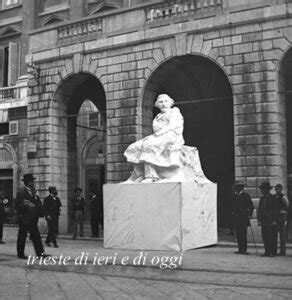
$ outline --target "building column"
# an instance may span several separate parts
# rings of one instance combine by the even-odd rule
[[[27,73],[27,67],[25,61],[25,57],[29,52],[29,32],[36,28],[37,26],[38,15],[39,9],[39,1],[37,0],[23,0],[22,3],[22,28],[21,47],[20,51],[21,55],[20,62],[21,67],[20,70],[20,75],[26,75]]]

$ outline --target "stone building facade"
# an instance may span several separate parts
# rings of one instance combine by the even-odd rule
[[[153,115],[157,112],[152,108],[158,93],[168,93],[175,99],[184,116],[186,144],[199,147],[204,172],[210,180],[218,183],[218,201],[219,223],[227,226],[230,213],[230,196],[234,179],[241,179],[245,181],[249,192],[255,200],[259,197],[258,185],[265,180],[270,180],[272,184],[281,183],[287,188],[292,171],[292,161],[289,156],[292,146],[292,107],[291,102],[292,42],[292,1],[270,0],[245,1],[217,0],[184,1],[135,1],[115,2],[115,9],[100,11],[96,8],[93,15],[86,16],[78,1],[71,1],[71,6],[67,12],[69,16],[76,16],[70,21],[58,21],[61,17],[56,15],[47,20],[52,23],[30,31],[28,53],[26,63],[32,65],[35,71],[28,74],[28,135],[37,145],[37,151],[29,156],[28,167],[36,175],[39,192],[43,195],[48,185],[56,185],[63,201],[62,229],[66,230],[69,224],[70,200],[74,187],[80,183],[77,161],[76,118],[83,102],[88,99],[96,106],[106,123],[102,142],[104,146],[103,162],[96,160],[105,169],[100,174],[108,182],[124,181],[132,170],[123,157],[123,152],[130,143],[150,133]],[[31,5],[30,9],[35,11],[38,7]],[[104,3],[99,9],[108,7]]]

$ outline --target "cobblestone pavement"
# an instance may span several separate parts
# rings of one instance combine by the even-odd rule
[[[292,249],[288,248],[288,257],[263,258],[258,255],[264,251],[260,248],[257,255],[254,248],[250,250],[250,256],[234,255],[235,247],[213,247],[183,252],[182,263],[175,269],[160,269],[158,264],[154,266],[151,262],[153,257],[180,257],[180,253],[156,251],[143,251],[143,255],[148,255],[144,267],[133,266],[133,259],[142,253],[138,251],[103,249],[102,241],[90,240],[59,239],[60,248],[51,248],[46,251],[55,256],[70,256],[70,261],[68,265],[39,265],[38,260],[32,265],[28,265],[27,261],[17,259],[15,253],[16,230],[6,228],[6,245],[0,245],[0,299],[83,299],[225,299],[292,299]],[[93,264],[95,256],[117,256],[116,265]],[[89,257],[86,265],[76,265],[75,260],[83,252]],[[31,243],[27,241],[26,254],[33,254],[33,249]],[[129,263],[125,266],[121,266],[121,259],[129,255]]]
[[[292,294],[290,289],[275,289],[255,287],[257,288],[234,286],[231,281],[228,285],[193,283],[188,283],[180,281],[171,281],[155,279],[133,278],[126,278],[122,277],[87,274],[70,272],[48,271],[27,268],[6,266],[1,265],[0,284],[0,298],[4,300],[31,299],[31,300],[62,299],[78,300],[83,299],[225,299],[291,299]],[[216,277],[220,277],[219,273]]]

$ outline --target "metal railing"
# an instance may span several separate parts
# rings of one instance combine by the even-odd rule
[[[207,11],[211,9],[222,7],[222,0],[183,0],[179,1],[169,1],[168,3],[164,3],[158,4],[154,7],[146,8],[146,21],[147,23],[155,21],[160,21],[168,18],[181,16],[185,16],[192,15],[200,11]]]

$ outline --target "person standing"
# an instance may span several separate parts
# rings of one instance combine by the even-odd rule
[[[250,195],[244,191],[244,183],[240,181],[236,181],[234,185],[233,204],[233,209],[232,214],[233,212],[234,225],[238,246],[238,250],[235,254],[241,254],[248,255],[247,248],[247,227],[251,225],[249,220],[252,215],[254,207]]]
[[[72,202],[73,206],[72,217],[74,222],[74,226],[73,239],[76,239],[77,235],[78,227],[78,223],[80,227],[80,237],[83,237],[84,235],[84,228],[83,230],[84,225],[85,207],[85,201],[83,197],[81,195],[82,189],[78,187],[78,188],[75,189],[75,195],[73,198]]]
[[[42,204],[39,197],[36,195],[35,190],[34,181],[35,179],[32,174],[24,174],[22,181],[24,182],[24,187],[17,193],[16,202],[16,206],[19,228],[17,240],[17,254],[19,258],[24,259],[28,259],[24,252],[27,235],[28,231],[32,240],[35,252],[37,257],[46,257],[50,255],[44,254],[44,250],[39,231],[38,224],[38,220],[42,215]]]
[[[57,191],[56,187],[52,186],[51,185],[48,189],[50,195],[45,198],[43,203],[44,213],[48,226],[48,234],[45,242],[47,246],[51,247],[51,243],[52,241],[54,247],[58,249],[58,245],[56,240],[58,232],[58,221],[60,214],[60,209],[62,205],[60,200],[57,196]]]
[[[0,190],[0,244],[5,244],[5,242],[3,240],[3,227],[5,216],[5,206],[8,202],[8,199],[5,198],[5,195],[3,190]]]
[[[265,252],[262,256],[276,257],[277,251],[277,224],[279,208],[277,196],[270,193],[270,191],[272,188],[269,182],[263,182],[259,187],[261,191],[262,195],[260,198],[257,217],[258,219],[258,225],[262,227],[262,237],[264,245]]]
[[[90,204],[91,222],[92,237],[99,237],[99,224],[101,220],[101,211],[100,202],[97,196],[94,192],[90,192],[89,194]]]
[[[286,233],[286,241],[290,240],[289,239],[289,235],[290,225],[292,222],[291,223],[292,219],[292,202],[290,199],[289,201],[289,206],[287,218]]]
[[[286,238],[287,240],[286,233],[286,227],[289,204],[288,198],[283,194],[283,187],[280,183],[275,186],[276,196],[278,199],[279,210],[278,223],[278,229],[280,241],[280,252],[277,254],[280,256],[285,256],[286,254]]]

